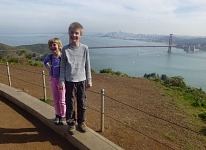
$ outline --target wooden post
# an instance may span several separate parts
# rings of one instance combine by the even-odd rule
[[[9,63],[7,62],[6,64],[7,68],[7,72],[8,78],[9,86],[11,86],[11,79],[10,75],[11,77],[9,67]]]
[[[101,89],[101,132],[104,132],[104,89]]]
[[[46,86],[45,77],[45,73],[43,69],[42,73],[43,85],[43,89],[44,99],[45,103],[47,99],[46,90]]]

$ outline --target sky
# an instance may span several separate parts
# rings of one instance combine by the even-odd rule
[[[17,34],[31,34],[36,33],[40,34],[47,33],[67,33],[69,24],[73,22],[80,22],[83,26],[86,33],[91,33],[99,32],[97,33],[117,32],[121,31],[124,32],[138,34],[161,34],[166,35],[170,34],[198,36],[206,36],[206,0],[75,0],[77,1],[71,0],[0,0],[0,35]]]

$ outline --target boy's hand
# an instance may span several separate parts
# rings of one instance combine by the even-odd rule
[[[86,89],[90,88],[92,85],[90,84],[86,84]]]

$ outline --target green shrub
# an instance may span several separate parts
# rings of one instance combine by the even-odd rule
[[[186,85],[186,83],[182,80],[185,79],[180,76],[170,77],[169,77],[165,75],[162,75],[160,79],[157,74],[154,73],[150,73],[152,74],[146,74],[145,73],[144,78],[152,79],[154,81],[160,82],[160,83],[169,88],[175,90],[179,92],[183,98],[187,101],[194,107],[204,109],[206,108],[206,93],[200,88],[201,89],[196,88],[192,88],[192,87]],[[201,116],[203,116],[202,114]]]
[[[42,101],[48,104],[49,104],[53,103],[53,99],[49,98],[45,99],[47,100],[41,99],[40,100]]]
[[[166,81],[168,78],[164,73],[161,77],[161,80]]]
[[[0,56],[0,61],[2,61],[3,60],[3,56]]]
[[[201,112],[199,115],[198,113],[198,117],[202,119],[204,121],[206,121],[206,111],[203,111],[205,112]]]
[[[42,67],[44,66],[42,62],[34,61],[29,61],[27,65],[33,66]]]
[[[7,61],[10,63],[19,63],[20,62],[18,58],[11,58]]]
[[[128,75],[119,71],[114,72],[112,69],[113,68],[108,68],[100,70],[100,73],[105,73],[106,74],[119,76],[124,77],[130,77]]]
[[[144,76],[144,78],[153,79],[159,79],[159,75],[155,73],[151,73],[149,74],[144,74],[143,78]]]
[[[27,54],[26,57],[28,59],[32,59],[32,55],[31,54]]]
[[[106,68],[108,69],[104,69],[100,70],[100,73],[112,74],[113,73],[112,68]]]
[[[17,56],[21,56],[26,53],[26,50],[21,50],[19,51],[18,51],[15,53],[19,55]]]
[[[185,79],[180,76],[174,76],[176,77],[167,78],[165,81],[165,83],[170,85],[173,86],[178,87],[182,87],[182,88],[186,86],[185,82],[182,80]]]
[[[91,68],[91,72],[94,73],[95,73],[95,70]]]

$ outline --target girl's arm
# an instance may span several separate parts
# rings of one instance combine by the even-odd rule
[[[50,65],[49,60],[50,62],[50,55],[47,55],[44,60],[44,66],[50,71],[51,66]]]

